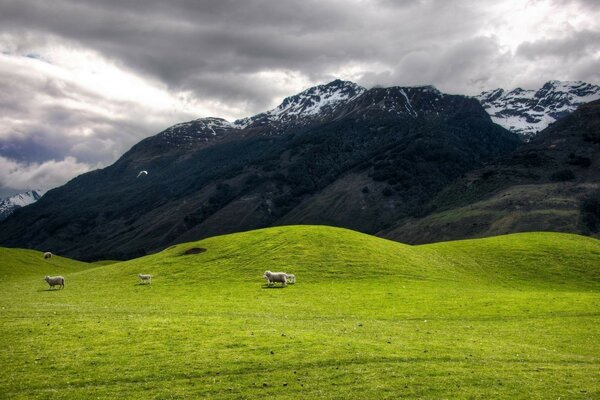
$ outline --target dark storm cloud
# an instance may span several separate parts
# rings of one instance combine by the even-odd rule
[[[229,93],[217,90],[225,84],[203,85],[216,74],[235,75],[243,79],[250,79],[251,75],[266,69],[299,71],[312,80],[318,80],[326,75],[327,70],[339,68],[351,62],[394,62],[404,52],[423,45],[423,38],[445,40],[474,27],[481,11],[461,1],[402,1],[378,3],[337,1],[246,1],[242,3],[226,1],[142,1],[127,1],[101,2],[91,1],[27,2],[9,1],[0,6],[0,23],[9,31],[47,33],[85,45],[140,71],[157,77],[175,89],[187,88],[226,100]],[[264,105],[260,89],[248,84],[255,91],[248,93],[243,84],[241,96],[258,95],[258,105]],[[461,24],[447,22],[454,17],[461,17]]]

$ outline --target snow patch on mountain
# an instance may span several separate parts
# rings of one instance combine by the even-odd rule
[[[594,85],[579,81],[558,81],[554,80],[546,83],[539,90],[527,90],[519,88],[508,91],[501,89],[496,89],[484,92],[476,97],[486,110],[494,122],[526,139],[530,138],[557,120],[571,113],[580,105],[600,98],[600,86]]]

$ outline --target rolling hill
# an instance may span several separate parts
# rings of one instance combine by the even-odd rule
[[[0,370],[0,392],[10,398],[182,398],[187,397],[242,398],[536,398],[558,397],[580,399],[596,398],[600,393],[597,377],[600,370],[600,241],[588,237],[555,233],[528,233],[420,246],[410,246],[339,228],[316,226],[286,226],[209,238],[201,241],[177,244],[157,254],[109,265],[44,265],[40,254],[25,250],[2,250],[1,274],[5,277],[5,295],[0,298],[0,365],[10,366]],[[285,288],[266,288],[261,276],[265,269],[295,272],[298,282]],[[62,273],[67,279],[66,289],[49,291],[39,278],[47,273]],[[154,274],[152,285],[137,284],[137,273]],[[35,264],[35,275],[18,272]]]

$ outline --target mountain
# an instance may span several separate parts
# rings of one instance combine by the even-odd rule
[[[600,236],[600,100],[580,106],[574,113],[561,119],[538,134],[514,152],[468,173],[442,190],[424,207],[428,210],[425,216],[406,218],[383,232],[384,236],[410,243],[426,243],[434,241],[490,236],[498,234],[538,230],[566,232]]]
[[[44,190],[33,190],[26,192],[22,193],[0,200],[0,221],[4,220],[12,213],[17,209],[33,203],[40,199],[46,191]]]
[[[368,90],[350,82],[336,80],[287,98],[275,109],[232,123],[216,118],[205,118],[176,125],[135,145],[111,166],[79,176],[62,187],[49,191],[38,203],[17,211],[0,225],[0,244],[7,246],[46,249],[82,260],[107,259],[125,259],[154,252],[170,245],[216,235],[282,224],[325,224],[345,227],[376,234],[404,217],[423,214],[423,204],[452,181],[490,159],[513,151],[520,142],[516,135],[495,124],[475,98],[445,94],[430,86],[375,88]]]
[[[573,112],[579,105],[600,99],[600,86],[578,81],[549,81],[537,90],[526,90],[519,88],[508,91],[497,89],[483,92],[476,97],[481,103],[489,114],[494,122],[518,134],[524,139],[528,139],[554,122]]]
[[[342,107],[366,92],[366,89],[352,82],[339,80],[335,80],[327,84],[312,87],[296,95],[285,98],[279,106],[271,110],[246,118],[235,121],[232,125],[237,128],[256,128],[261,129],[268,128],[271,133],[281,133],[292,127],[305,126],[333,119]]]

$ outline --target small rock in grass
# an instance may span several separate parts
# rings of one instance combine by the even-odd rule
[[[273,355],[275,353],[273,351],[269,351],[271,352],[269,353]]]
[[[289,383],[285,382],[284,381],[283,386],[288,386],[288,384]]]
[[[269,385],[267,383],[263,383],[262,385],[263,387],[267,387]]]

